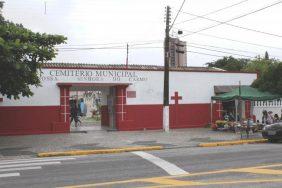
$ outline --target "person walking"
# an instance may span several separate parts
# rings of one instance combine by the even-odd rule
[[[70,109],[71,113],[71,120],[70,122],[71,124],[73,120],[75,123],[75,127],[77,127],[79,119],[78,118],[78,110],[77,101],[75,98],[74,100],[70,100],[70,105],[71,111]]]

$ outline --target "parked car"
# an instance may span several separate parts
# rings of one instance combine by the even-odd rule
[[[262,136],[267,139],[271,142],[275,142],[279,140],[282,140],[282,122],[277,122],[279,123],[276,123],[264,126],[263,130],[262,131]]]

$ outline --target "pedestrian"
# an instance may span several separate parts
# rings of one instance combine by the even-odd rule
[[[274,117],[272,115],[273,112],[271,111],[268,112],[267,120],[267,124],[273,124],[274,122]]]
[[[71,119],[70,123],[72,123],[73,120],[75,122],[75,126],[76,128],[79,120],[78,117],[78,110],[77,101],[75,98],[74,100],[70,100],[70,105],[71,111],[70,109],[71,113]]]
[[[279,118],[278,114],[275,114],[274,117],[274,123],[275,123],[279,122]]]
[[[263,113],[262,120],[262,124],[265,125],[267,124],[267,120],[268,114],[266,110],[263,110],[262,115]]]
[[[81,116],[85,116],[84,112],[85,108],[84,110],[85,107],[84,100],[85,99],[81,98],[79,104],[79,115]]]

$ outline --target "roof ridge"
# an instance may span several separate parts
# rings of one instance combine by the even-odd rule
[[[154,70],[152,71],[160,70],[160,71],[164,69],[164,66],[160,65],[154,65],[136,64],[132,64],[128,65],[124,64],[99,64],[83,63],[79,63],[61,62],[45,62],[47,63],[43,63],[43,68],[76,68],[81,69],[85,68],[90,69],[88,68],[99,69],[109,69],[113,68],[133,70]],[[180,67],[170,67],[171,72],[172,71],[185,71],[214,72],[225,72],[223,71],[217,70],[213,68],[208,67],[192,66],[182,66]]]

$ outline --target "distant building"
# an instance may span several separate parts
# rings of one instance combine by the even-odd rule
[[[177,38],[170,38],[169,44],[170,56],[169,66],[172,67],[178,67],[187,66],[187,63],[186,42],[182,41]]]

